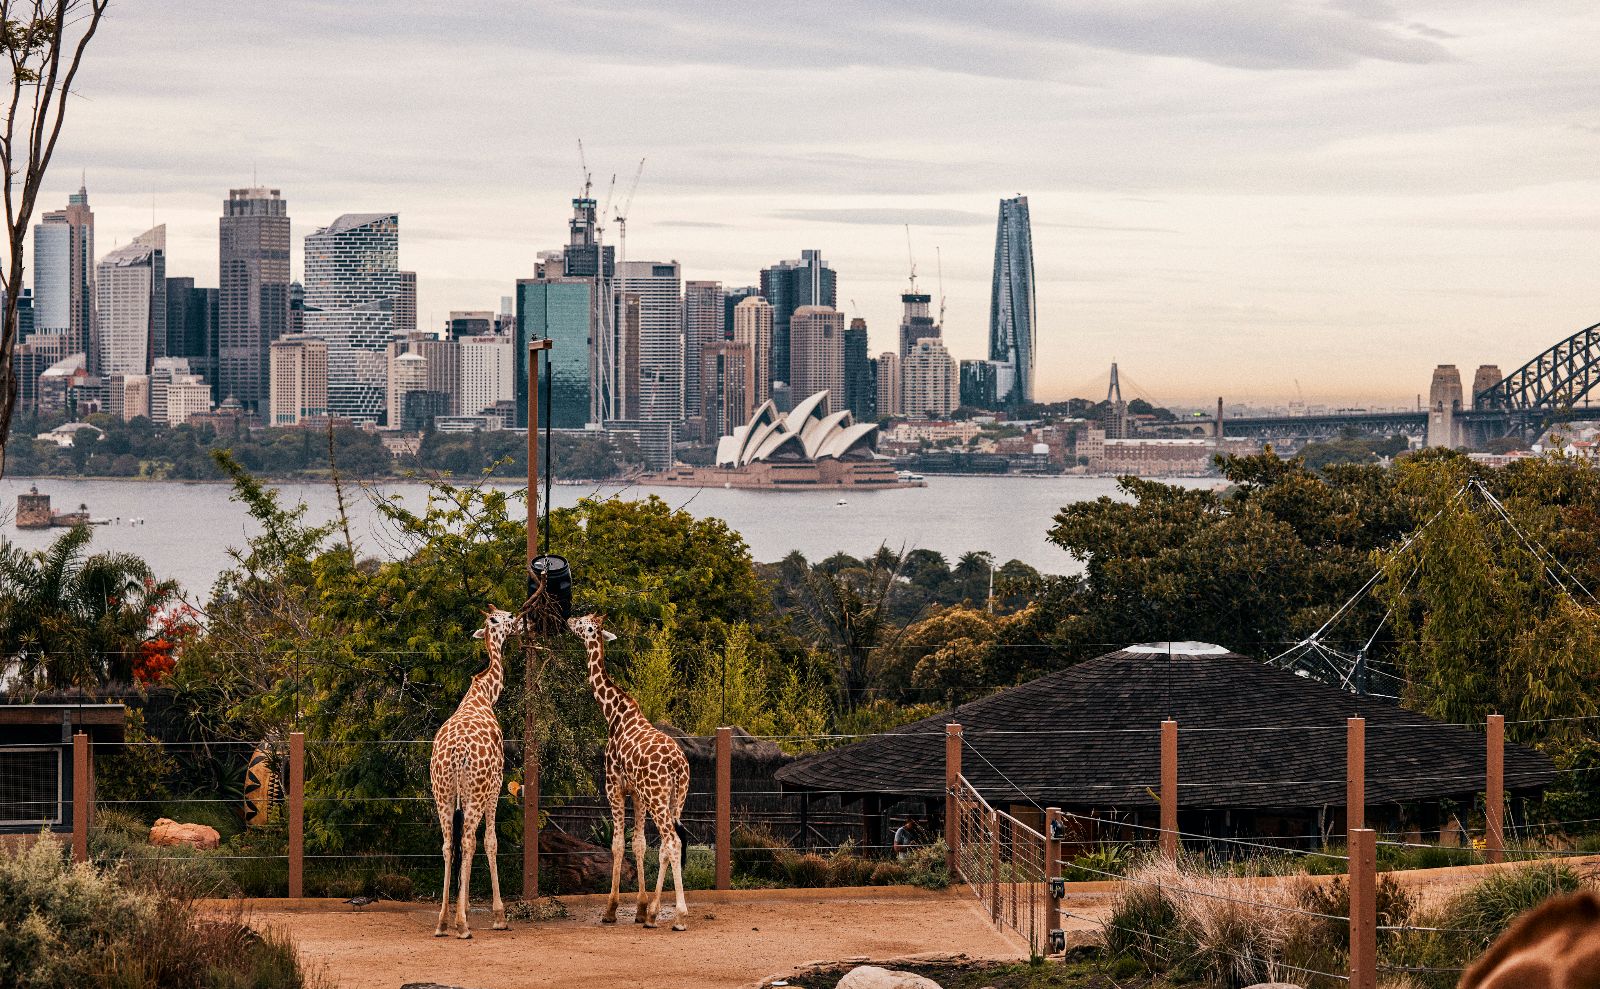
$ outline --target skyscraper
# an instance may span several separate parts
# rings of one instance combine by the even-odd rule
[[[947,415],[959,406],[959,368],[939,338],[926,338],[916,342],[903,364],[903,404],[905,414],[915,418],[939,418]]]
[[[511,338],[496,335],[474,334],[459,340],[460,362],[460,385],[456,407],[461,415],[480,415],[500,402],[514,400],[517,394],[515,383],[516,359]]]
[[[885,351],[877,358],[876,391],[876,414],[880,419],[898,416],[904,413],[903,399],[903,373],[900,355],[893,351]]]
[[[722,436],[730,435],[734,429],[746,423],[753,412],[754,406],[751,401],[753,377],[753,363],[748,345],[734,341],[718,340],[705,345],[701,352],[701,369],[697,377],[701,393],[699,404],[704,424],[703,441],[712,442]]]
[[[821,257],[821,250],[803,250],[800,259],[781,262],[762,270],[760,278],[761,293],[773,307],[773,342],[769,365],[771,380],[788,382],[790,377],[790,317],[800,306],[817,305],[833,308],[837,306],[836,287],[836,274]]]
[[[303,334],[285,334],[271,345],[269,362],[271,379],[269,424],[275,426],[296,425],[308,417],[328,416],[329,386],[329,346],[325,340]]]
[[[617,284],[621,292],[638,295],[640,308],[638,364],[639,420],[681,423],[684,417],[684,380],[683,307],[679,262],[629,261],[621,265]]]
[[[399,290],[396,297],[395,312],[395,333],[406,334],[417,331],[417,275],[415,271],[399,271]]]
[[[184,359],[187,363],[186,373],[200,374],[213,384],[216,380],[215,355],[219,325],[219,290],[215,288],[196,288],[191,277],[168,277],[167,282],[167,317],[165,350],[160,356]]]
[[[375,423],[385,414],[386,348],[394,332],[394,305],[399,292],[398,245],[398,215],[394,213],[346,214],[305,238],[305,332],[328,343],[328,413],[360,422]]]
[[[844,315],[831,307],[803,306],[793,312],[790,323],[791,361],[791,392],[796,403],[822,390],[828,390],[831,411],[842,409],[845,392],[844,367]]]
[[[391,350],[387,371],[387,409],[386,424],[389,429],[396,430],[403,428],[407,396],[414,392],[427,391],[428,360],[419,353],[407,351],[397,353]]]
[[[35,299],[40,311],[36,319],[36,330],[43,332],[67,331],[69,353],[81,352],[92,356],[95,349],[94,326],[96,298],[95,281],[94,216],[89,206],[86,187],[81,185],[78,192],[69,196],[68,206],[64,210],[45,212],[35,227]]]
[[[96,274],[96,321],[99,347],[90,356],[90,372],[103,376],[148,374],[158,340],[165,341],[167,314],[165,265],[165,227],[157,226],[135,238],[128,246],[110,252],[98,263]]]
[[[700,354],[705,347],[724,339],[724,295],[721,283],[714,281],[687,281],[684,286],[684,306],[683,311],[685,416],[692,417],[702,414],[699,378],[701,365]]]
[[[899,355],[903,359],[909,354],[918,340],[937,338],[943,333],[930,312],[931,295],[915,292],[914,285],[911,290],[901,295],[903,313],[899,331]]]
[[[866,321],[859,317],[852,319],[843,336],[844,391],[835,404],[835,408],[849,408],[856,420],[869,422],[876,420],[876,383],[874,379],[874,365],[868,356],[868,333]]]
[[[770,370],[773,309],[764,297],[758,295],[744,298],[734,309],[732,339],[748,347],[753,369],[751,401],[758,406],[771,397],[771,383]]]
[[[990,316],[989,359],[1006,364],[1011,373],[1002,376],[1001,386],[1010,378],[1010,387],[999,395],[1000,401],[1013,406],[1035,401],[1036,344],[1037,340],[1035,279],[1028,200],[1025,196],[1000,200],[997,230]]]
[[[218,338],[214,384],[217,400],[235,397],[248,414],[264,416],[270,396],[269,349],[273,341],[290,330],[290,219],[280,190],[256,187],[230,190],[219,221],[219,253]],[[311,278],[308,258],[307,279]]]
[[[535,339],[552,339],[552,349],[546,353],[550,368],[549,420],[553,428],[581,429],[592,420],[592,377],[590,339],[593,316],[592,296],[596,286],[593,278],[564,276],[519,279],[516,284],[517,335],[514,343],[516,363],[515,380],[518,426],[528,423],[528,343]],[[539,409],[543,425],[544,408]]]
[[[723,335],[725,339],[733,340],[735,312],[738,305],[746,299],[761,296],[760,287],[752,286],[724,290],[724,324]]]

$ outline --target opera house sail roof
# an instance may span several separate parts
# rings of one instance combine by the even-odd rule
[[[876,423],[855,423],[849,409],[828,414],[829,391],[822,390],[806,398],[787,413],[779,413],[771,400],[763,402],[747,423],[717,441],[716,465],[722,468],[738,468],[762,462],[872,459],[876,449],[877,427]]]

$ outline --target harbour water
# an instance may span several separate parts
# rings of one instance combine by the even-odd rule
[[[928,476],[926,487],[841,493],[836,490],[803,491],[555,486],[551,499],[559,508],[595,494],[637,498],[655,495],[698,516],[717,516],[741,533],[758,561],[776,561],[795,549],[815,561],[841,550],[860,557],[885,544],[895,549],[932,549],[952,560],[968,550],[988,550],[999,563],[1015,558],[1048,573],[1073,573],[1081,568],[1067,553],[1046,541],[1054,516],[1065,504],[1119,494],[1115,479],[1071,476],[1046,478]],[[138,554],[151,564],[158,576],[177,578],[191,597],[205,600],[218,573],[230,565],[229,548],[242,548],[256,527],[225,484],[88,479],[7,478],[0,483],[5,522],[0,535],[29,550],[47,545],[63,530],[17,530],[12,521],[17,495],[36,485],[58,511],[86,504],[92,518],[113,520],[95,527],[91,552],[116,550]],[[396,544],[391,529],[373,507],[374,497],[399,495],[411,509],[421,508],[427,487],[416,482],[382,481],[347,493],[353,536],[363,554],[388,557]],[[327,483],[278,483],[284,505],[306,504],[308,522],[324,522],[336,516],[335,490]],[[1173,482],[1190,486],[1214,486],[1215,480],[1187,479]]]

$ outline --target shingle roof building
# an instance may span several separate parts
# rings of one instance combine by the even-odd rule
[[[1468,805],[1484,788],[1485,736],[1479,728],[1442,724],[1373,697],[1357,696],[1204,643],[1155,643],[1128,647],[869,739],[793,763],[776,774],[781,784],[797,790],[852,792],[875,804],[901,797],[943,798],[946,723],[963,725],[963,774],[985,797],[998,802],[1085,811],[1141,812],[1155,809],[1159,790],[1159,723],[1170,715],[1179,726],[1179,805],[1185,812],[1212,811],[1299,818],[1341,813],[1345,799],[1346,717],[1366,718],[1366,793],[1370,816],[1399,820],[1401,807],[1415,808],[1448,799]],[[1504,765],[1506,792],[1520,796],[1536,792],[1556,779],[1550,760],[1527,747],[1507,744]]]

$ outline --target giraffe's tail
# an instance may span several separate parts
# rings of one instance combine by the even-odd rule
[[[690,834],[687,828],[680,821],[673,824],[674,830],[679,840],[679,876],[687,871],[687,862]]]
[[[451,876],[459,876],[461,863],[464,826],[464,809],[458,805],[453,812],[451,831]]]

